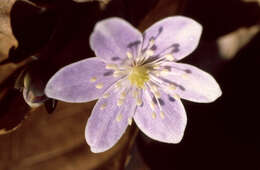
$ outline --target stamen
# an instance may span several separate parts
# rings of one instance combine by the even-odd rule
[[[128,52],[126,54],[129,59],[132,59],[133,57],[132,53]]]
[[[121,86],[122,86],[120,82],[117,82],[115,85],[116,88],[121,88]]]
[[[131,125],[132,123],[132,118],[128,118],[128,125]]]
[[[137,104],[136,102],[137,106],[141,106],[142,104],[142,99],[141,98],[137,98],[137,102],[136,100]]]
[[[121,99],[125,99],[125,98],[127,94],[126,90],[124,90],[120,95],[119,99],[120,98]]]
[[[153,92],[158,91],[157,86],[155,85],[151,85],[151,88]]]
[[[90,80],[90,82],[94,82],[98,79],[96,77],[92,77]]]
[[[157,86],[153,85],[151,85],[151,90],[153,94],[154,94],[156,98],[160,98],[160,94],[158,90]]]
[[[174,98],[178,100],[180,99],[180,96],[176,93],[175,93],[171,96]]]
[[[119,122],[122,120],[122,115],[123,114],[119,113],[116,118],[116,121]]]
[[[160,75],[160,71],[154,71],[154,74],[159,77]]]
[[[173,83],[171,83],[165,82],[156,77],[152,75],[151,76],[151,81],[155,83],[155,84],[159,84],[159,85],[164,88],[162,88],[164,92],[168,93],[166,94],[171,93],[173,92],[170,91],[169,93],[169,90],[176,90],[177,88],[175,84]]]
[[[113,77],[117,77],[122,76],[126,74],[126,71],[119,70],[115,70],[113,74]]]
[[[166,76],[170,74],[168,73],[170,73],[168,69],[162,69],[162,71],[160,72],[162,76]]]
[[[150,101],[150,106],[152,110],[155,110],[155,105],[153,101],[151,103]]]
[[[103,96],[104,99],[108,98],[110,94],[109,93],[105,93]]]
[[[161,110],[160,115],[163,120],[165,117],[164,111],[163,113]]]
[[[155,99],[160,111],[162,111],[162,109],[159,101],[160,95],[160,94],[157,88],[154,88],[157,86],[153,85],[149,85],[148,83],[149,88],[150,86],[151,91],[153,94],[155,98]],[[153,117],[155,116],[157,115],[153,115]],[[155,89],[157,90],[152,90]],[[153,102],[152,100],[151,102]],[[155,113],[154,111],[153,113]]]
[[[155,65],[154,67],[153,65],[153,69],[157,70],[161,68],[160,67],[159,65]]]
[[[154,53],[154,51],[152,50],[148,50],[145,52],[147,57],[149,57],[153,55]]]
[[[133,97],[136,98],[137,98],[137,97],[139,94],[138,90],[136,89],[134,89],[133,92]]]
[[[154,94],[156,98],[160,98],[161,95],[160,95],[159,91],[155,91]]]
[[[155,119],[156,117],[156,113],[154,111],[152,114],[152,118]]]
[[[103,88],[103,84],[101,83],[100,83],[96,85],[97,90],[98,89],[102,89]]]
[[[188,74],[185,73],[181,75],[182,78],[186,80],[189,78]]]
[[[117,104],[117,106],[121,106],[123,104],[124,100],[122,99],[118,99]]]
[[[100,110],[104,110],[107,105],[107,103],[106,105],[105,103],[101,105]]]
[[[106,67],[106,69],[113,69],[113,70],[117,69],[117,65],[115,64],[107,64]]]
[[[154,45],[155,41],[153,38],[151,39],[150,39],[149,43],[149,47],[152,47]]]
[[[176,90],[176,86],[172,84],[170,84],[169,89],[172,90]]]
[[[172,61],[174,60],[174,58],[172,54],[167,54],[164,56],[167,60]]]

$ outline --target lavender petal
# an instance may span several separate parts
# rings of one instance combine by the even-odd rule
[[[86,140],[90,147],[92,152],[96,153],[103,152],[109,149],[116,144],[116,143],[121,137],[125,131],[128,125],[128,119],[131,119],[134,113],[136,107],[134,99],[128,94],[125,99],[121,106],[118,106],[118,102],[120,93],[114,90],[108,90],[104,95],[110,94],[107,98],[101,97],[95,106],[89,119],[88,120],[87,125],[85,130],[85,134]]]
[[[199,41],[202,31],[202,27],[200,24],[193,20],[189,18],[182,16],[176,16],[174,17],[169,17],[159,21],[147,29],[144,33],[145,37],[144,42],[144,48],[149,45],[149,40],[154,39],[155,41],[155,56],[161,54],[161,55],[166,54],[172,54],[176,60],[179,60],[185,57],[194,51],[198,45]]]
[[[87,59],[83,60],[71,64],[64,67],[55,74],[48,82],[45,88],[45,94],[50,98],[61,100],[67,102],[76,103],[87,102],[96,99],[103,94],[106,89],[118,79],[113,77],[113,72],[105,68],[105,63],[101,59],[97,57]]]
[[[195,102],[203,103],[207,103],[215,101],[218,97],[220,97],[222,93],[220,88],[218,84],[214,78],[211,75],[196,67],[188,64],[185,64],[172,62],[167,64],[167,66],[169,66],[171,70],[170,74],[169,74],[165,76],[164,77],[167,82],[171,82],[175,84],[176,85],[176,89],[171,92],[173,92],[178,94],[181,98]]]
[[[138,107],[136,112],[134,116],[134,119],[138,127],[148,136],[153,139],[161,142],[170,143],[179,143],[183,136],[186,125],[187,119],[185,110],[180,100],[176,99],[169,98],[167,94],[161,92],[160,103],[162,109],[161,114],[158,105],[155,110],[155,113],[150,106],[150,100],[146,95],[144,98],[144,103],[142,107]],[[155,115],[152,115],[153,111]]]
[[[140,32],[126,21],[119,18],[110,18],[101,21],[97,23],[95,27],[93,32],[90,37],[90,45],[93,51],[95,52],[96,56],[104,58],[106,61],[116,63],[121,63],[123,59],[124,61],[127,57],[126,52],[130,52],[134,55],[135,55],[142,41],[142,36]]]

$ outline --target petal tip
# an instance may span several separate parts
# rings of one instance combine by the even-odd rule
[[[187,21],[185,22],[189,23],[188,22],[193,24],[193,25],[197,27],[198,31],[200,31],[200,34],[202,32],[203,28],[203,26],[197,21],[192,18],[180,15],[176,16],[171,17],[179,20]]]
[[[220,87],[219,86],[216,88],[216,92],[214,94],[209,97],[209,99],[208,103],[214,102],[215,101],[222,96],[222,91]]]
[[[90,138],[86,137],[85,136],[86,141],[90,148],[90,151],[94,153],[101,153],[106,151],[110,149],[112,147],[106,148],[97,146],[89,141],[88,139]]]
[[[90,151],[93,153],[101,153],[105,151],[107,150],[105,150],[97,149],[97,148],[90,146]]]
[[[213,78],[215,86],[215,87],[213,86],[211,93],[210,93],[206,96],[207,98],[207,100],[202,103],[211,103],[215,101],[220,97],[221,97],[222,93],[222,91],[219,85],[215,79]]]
[[[89,134],[92,134],[88,131],[90,130],[88,126],[88,122],[87,125],[85,129],[85,138],[86,142],[89,146],[90,147],[90,151],[93,153],[101,153],[106,151],[110,149],[112,147],[107,147],[109,148],[102,146],[103,147],[98,146],[98,145],[95,139]]]
[[[175,136],[171,139],[170,143],[177,144],[179,144],[182,140],[184,135],[184,131],[183,133],[178,135],[179,136]]]

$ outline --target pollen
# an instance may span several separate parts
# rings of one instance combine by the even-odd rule
[[[179,95],[175,93],[175,94],[172,95],[172,97],[178,100],[179,98],[180,100],[180,96]]]
[[[115,85],[116,88],[121,88],[122,86],[120,82],[117,82]]]
[[[104,99],[108,98],[110,95],[109,93],[105,93],[103,96]]]
[[[161,68],[160,67],[159,65],[155,65],[154,67],[153,65],[153,69],[157,70]]]
[[[100,108],[100,110],[104,110],[107,105],[108,104],[102,104]]]
[[[149,80],[149,74],[148,74],[149,72],[148,68],[147,68],[143,66],[135,66],[133,67],[132,67],[131,71],[128,77],[129,81],[130,79],[131,84],[139,88],[143,88],[145,83]]]
[[[90,82],[94,82],[98,79],[96,77],[92,77],[90,80]]]
[[[154,111],[152,114],[152,118],[155,119],[156,119],[156,113]]]
[[[121,106],[123,104],[124,100],[123,99],[119,99],[117,102],[117,106]]]
[[[120,95],[120,99],[125,99],[125,98],[127,94],[125,89]]]
[[[103,88],[103,84],[101,83],[100,83],[96,85],[97,90],[98,89],[102,89]]]
[[[132,118],[128,118],[128,125],[131,125],[132,123]]]
[[[163,120],[165,117],[164,111],[163,113],[161,110],[160,115]]]
[[[154,102],[151,102],[150,105],[151,109],[154,110],[155,110],[155,106]]]
[[[150,47],[154,45],[155,41],[153,38],[151,40],[150,38],[149,45]]]
[[[113,70],[117,69],[117,65],[115,64],[107,64],[106,67],[106,69],[113,69]]]
[[[168,69],[162,69],[162,71],[160,72],[162,76],[166,76],[170,73]]]
[[[155,72],[154,70],[154,74],[159,77],[160,75],[160,71],[156,70]]]
[[[136,98],[138,98],[136,97],[140,94],[139,93],[136,89],[134,90],[133,91],[133,97]]]
[[[129,59],[133,58],[133,57],[132,53],[128,52],[126,54]]]
[[[116,118],[116,121],[119,122],[122,120],[122,115],[123,114],[119,113]]]
[[[167,54],[164,56],[167,60],[172,61],[174,60],[174,58],[172,54]]]
[[[154,52],[153,50],[147,50],[146,53],[146,55],[150,57],[151,56],[153,56]]]
[[[113,77],[118,77],[124,75],[124,72],[119,70],[116,70],[115,72],[114,70]]]
[[[185,73],[181,75],[182,78],[186,80],[189,78],[188,74]]]
[[[154,94],[154,95],[156,98],[160,98],[161,95],[160,95],[159,91],[155,91]]]
[[[151,88],[153,92],[159,91],[158,90],[156,85],[155,85],[151,85]]]
[[[172,84],[169,86],[170,91],[171,90],[176,90],[176,86]]]
[[[141,106],[142,104],[142,99],[141,98],[137,98],[136,102],[137,106]]]

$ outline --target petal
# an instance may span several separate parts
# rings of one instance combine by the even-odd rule
[[[195,102],[203,103],[207,103],[215,101],[218,97],[220,97],[222,93],[220,88],[218,84],[214,78],[209,74],[203,71],[198,68],[188,64],[177,63],[173,62],[167,64],[167,66],[169,66],[171,70],[170,74],[164,76],[166,82],[169,82],[175,84],[176,88],[176,89],[171,92],[176,93],[181,97],[181,98]]]
[[[174,17],[169,17],[162,20],[156,23],[147,29],[144,34],[145,38],[144,39],[144,49],[149,44],[149,40],[154,39],[155,44],[153,49],[155,50],[155,55],[162,54],[160,55],[167,54],[172,54],[176,60],[179,60],[185,57],[194,51],[198,45],[199,41],[202,31],[202,26],[198,23],[192,19],[182,16],[176,16]]]
[[[103,94],[105,90],[115,82],[118,78],[113,78],[113,71],[105,69],[105,63],[95,56],[94,58],[85,59],[69,65],[64,67],[55,74],[48,82],[45,89],[45,93],[48,97],[60,100],[67,102],[87,102],[96,99]]]
[[[109,94],[108,98],[100,98],[95,106],[89,119],[88,120],[87,125],[85,131],[86,142],[90,145],[91,151],[96,153],[105,151],[111,148],[120,138],[123,134],[127,127],[129,117],[131,120],[136,107],[134,99],[128,94],[125,99],[121,106],[118,106],[117,103],[119,99],[120,93],[114,90],[109,90],[104,94]]]
[[[95,27],[93,32],[90,37],[90,45],[93,51],[95,52],[96,56],[101,57],[110,62],[120,63],[122,60],[126,59],[126,53],[131,52],[134,56],[137,51],[142,41],[142,34],[136,29],[126,21],[119,18],[110,18],[101,21],[97,23]]]
[[[184,107],[179,99],[175,99],[171,97],[164,93],[161,93],[161,96],[159,100],[163,113],[160,113],[157,105],[155,109],[155,114],[150,104],[151,100],[146,95],[144,98],[144,104],[140,107],[138,107],[136,112],[134,116],[134,119],[138,127],[148,136],[153,139],[161,142],[170,143],[179,143],[183,136],[187,121],[186,113]]]

